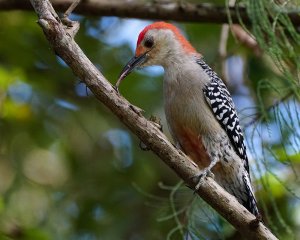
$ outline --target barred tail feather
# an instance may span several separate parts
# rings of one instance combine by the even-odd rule
[[[248,209],[251,213],[257,217],[260,217],[260,214],[257,206],[257,202],[252,189],[250,179],[248,175],[249,174],[245,174],[244,176],[243,174],[243,182],[244,182],[247,194],[247,201],[243,201],[243,206]]]

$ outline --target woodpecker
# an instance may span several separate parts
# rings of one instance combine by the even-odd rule
[[[186,39],[174,25],[163,22],[156,22],[149,25],[142,30],[138,37],[135,55],[122,70],[116,85],[117,90],[120,83],[135,67],[140,68],[153,65],[161,65],[164,69],[163,93],[165,114],[171,134],[177,146],[199,167],[201,179],[205,176],[211,174],[222,187],[231,194],[254,215],[259,219],[260,216],[251,183],[247,154],[242,131],[232,98],[224,83],[218,76],[205,62],[203,58]]]

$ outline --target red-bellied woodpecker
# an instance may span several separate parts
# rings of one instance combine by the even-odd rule
[[[243,135],[235,107],[230,94],[222,81],[217,75],[205,62],[202,57],[183,36],[175,26],[164,22],[156,22],[143,29],[138,38],[135,56],[128,63],[124,68],[116,85],[117,89],[121,81],[136,67],[143,67],[153,65],[162,65],[165,71],[164,78],[164,104],[166,117],[170,131],[176,143],[198,166],[201,170],[201,179],[211,172],[217,182],[230,193],[254,215],[260,217],[250,180],[248,160]]]

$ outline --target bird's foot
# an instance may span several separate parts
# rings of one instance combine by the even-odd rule
[[[200,174],[195,176],[194,179],[196,179],[197,184],[196,184],[195,188],[195,192],[197,192],[202,184],[203,184],[204,180],[206,177],[210,177],[214,179],[214,175],[211,170],[212,170],[215,165],[219,162],[218,158],[213,158],[213,159],[209,166],[203,170]]]
[[[196,187],[195,185],[194,191],[197,192],[203,183],[205,179],[205,178],[209,177],[214,178],[214,174],[211,172],[211,168],[207,168],[203,170],[200,174],[193,177],[194,181],[197,182]]]

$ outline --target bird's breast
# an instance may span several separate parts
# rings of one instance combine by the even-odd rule
[[[176,134],[175,126],[184,126],[192,130],[195,134],[202,135],[212,135],[219,131],[220,127],[206,101],[204,96],[203,89],[205,85],[200,82],[187,81],[186,82],[180,81],[164,82],[164,105],[166,117],[168,124],[171,129]]]
[[[206,102],[203,91],[205,84],[208,84],[204,74],[202,77],[202,71],[197,74],[191,74],[191,71],[187,71],[183,74],[176,74],[176,72],[170,72],[166,71],[164,82],[164,104],[166,117],[170,130],[175,142],[178,142],[185,153],[201,168],[208,167],[210,160],[202,140],[203,139],[209,138],[223,131]]]
[[[176,126],[174,130],[176,133],[176,137],[179,144],[182,149],[193,161],[200,169],[204,169],[204,168],[208,167],[211,161],[209,156],[202,141],[202,137],[196,133],[192,130],[184,126]]]

